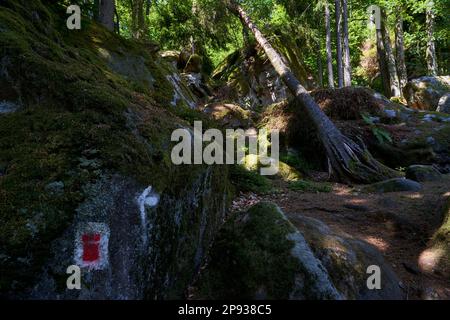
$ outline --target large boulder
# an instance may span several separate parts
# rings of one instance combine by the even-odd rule
[[[439,179],[441,176],[440,172],[435,168],[433,166],[419,165],[413,165],[409,167],[408,167],[406,171],[406,178],[412,180],[419,182],[431,181]]]
[[[230,218],[217,238],[212,248],[210,260],[195,286],[194,297],[202,299],[338,299],[343,298],[332,283],[327,272],[320,261],[316,258],[302,235],[286,218],[280,209],[272,203],[260,203],[250,208],[247,212],[239,213]]]
[[[435,233],[428,245],[426,250],[422,252],[419,258],[419,266],[423,272],[443,276],[448,280],[450,277],[450,197],[449,197],[443,211],[443,222],[440,228]]]
[[[450,93],[446,93],[448,94],[443,95],[439,101],[437,110],[436,110],[437,112],[446,113],[450,114]]]
[[[290,215],[288,220],[280,208],[271,203],[261,202],[245,212],[238,213],[227,222],[212,247],[210,260],[200,276],[193,293],[194,298],[225,299],[233,298],[256,299],[401,299],[405,296],[400,287],[400,281],[378,250],[365,242],[350,238],[349,236],[336,234],[320,221],[298,215]],[[373,265],[379,266],[382,275],[380,290],[370,290],[367,285],[367,268]]]
[[[170,158],[173,130],[181,128],[191,129],[189,122],[204,115],[189,109],[192,93],[183,83],[176,69],[142,44],[124,40],[93,22],[76,33],[59,33],[56,14],[39,0],[17,1],[2,1],[0,13],[0,44],[2,59],[0,82],[14,88],[16,96],[4,96],[9,101],[21,101],[21,109],[0,116],[0,298],[66,299],[158,299],[181,298],[203,262],[207,249],[222,223],[227,207],[229,191],[226,166],[174,165]],[[72,264],[81,268],[81,290],[68,290],[66,269]]]
[[[450,76],[425,76],[409,81],[403,89],[403,92],[409,106],[416,109],[422,110],[435,111],[438,107],[441,97],[450,92]]]
[[[420,183],[408,179],[400,178],[395,178],[376,183],[362,187],[361,190],[362,192],[373,193],[387,193],[391,192],[414,191],[419,191],[423,188]]]
[[[217,121],[226,128],[231,129],[239,129],[237,128],[247,129],[253,125],[252,117],[252,113],[238,105],[229,103],[223,103],[217,102],[215,103],[207,104],[200,110]]]
[[[339,234],[333,231],[326,225],[322,222],[316,219],[297,214],[290,216],[291,221],[300,231],[304,236],[316,256],[327,270],[329,275],[337,289],[348,299],[369,300],[403,299],[405,295],[400,286],[400,280],[395,273],[392,268],[385,260],[382,254],[374,247],[366,242],[356,239],[344,234]],[[381,274],[381,289],[373,290],[369,289],[367,285],[367,280],[369,276],[367,271],[370,266],[376,266],[380,268]]]

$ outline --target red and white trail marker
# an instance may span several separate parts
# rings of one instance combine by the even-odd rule
[[[95,270],[102,270],[108,266],[108,253],[109,229],[107,225],[103,223],[90,223],[79,224],[76,232],[75,243],[75,262],[77,266]]]

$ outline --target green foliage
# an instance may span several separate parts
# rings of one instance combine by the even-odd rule
[[[389,132],[382,128],[376,126],[376,125],[371,118],[367,115],[363,114],[362,117],[365,123],[369,125],[372,131],[372,132],[380,144],[383,144],[387,142],[392,144],[393,141],[391,136]]]
[[[240,165],[234,165],[230,167],[230,178],[232,182],[239,191],[260,193],[263,194],[268,193],[273,190],[272,184],[270,180],[263,176],[259,175],[259,173],[255,171],[248,170],[244,167]]]
[[[211,259],[206,270],[202,274],[197,284],[197,298],[204,299],[255,299],[258,293],[268,299],[287,299],[294,286],[295,275],[301,268],[290,252],[294,244],[287,239],[287,235],[293,232],[294,228],[282,216],[275,205],[268,203],[259,203],[246,213],[242,213],[230,218],[217,237],[211,251]]]

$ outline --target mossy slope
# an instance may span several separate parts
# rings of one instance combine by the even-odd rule
[[[176,196],[206,171],[202,166],[174,166],[170,159],[170,136],[173,129],[189,126],[188,120],[202,116],[189,110],[182,104],[175,108],[171,105],[174,89],[167,79],[170,69],[154,51],[152,44],[140,44],[120,38],[94,23],[84,20],[80,31],[69,31],[65,26],[65,9],[55,4],[37,0],[2,1],[0,8],[0,82],[2,86],[0,100],[6,100],[20,106],[20,111],[0,115],[0,294],[7,294],[10,290],[19,291],[28,286],[49,255],[49,243],[59,236],[72,222],[76,208],[88,197],[83,187],[107,175],[118,174],[132,179],[142,186],[152,185],[159,193]],[[110,60],[105,58],[105,52],[118,57],[139,57],[151,75],[152,83],[114,72]],[[222,185],[226,186],[226,170],[221,170]],[[61,190],[54,191],[54,185],[62,186]],[[218,203],[214,208],[219,210],[222,205]],[[214,170],[214,182],[218,173]]]

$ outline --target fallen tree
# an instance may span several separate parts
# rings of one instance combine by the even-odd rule
[[[328,165],[330,173],[339,181],[346,183],[370,183],[383,180],[394,177],[398,177],[400,173],[386,166],[374,159],[362,141],[358,143],[343,135],[328,117],[324,113],[296,77],[288,66],[284,62],[281,57],[264,36],[250,18],[241,6],[232,0],[225,0],[227,8],[233,13],[239,17],[252,32],[260,46],[262,47],[274,68],[282,80],[294,96],[300,107],[304,109],[305,113],[310,119],[325,150],[328,160]]]

